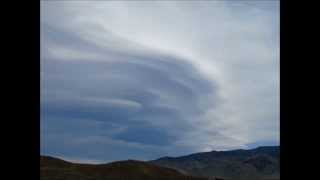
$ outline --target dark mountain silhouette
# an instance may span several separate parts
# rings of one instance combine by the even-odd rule
[[[162,167],[157,166],[147,162],[131,160],[125,161],[120,161],[107,164],[94,165],[90,164],[80,164],[72,163],[59,159],[51,157],[45,156],[40,156],[40,179],[43,180],[204,180],[208,178],[198,178],[184,175],[173,169]]]
[[[128,180],[204,180],[208,179],[235,180],[280,180],[280,153],[279,146],[269,146],[267,147],[259,147],[255,149],[247,150],[215,151],[199,153],[178,157],[165,157],[148,162],[132,160],[114,162],[106,164],[101,164],[97,165],[72,163],[57,158],[45,156],[40,156],[40,164],[41,180]]]
[[[177,170],[187,175],[199,176],[206,177],[210,177],[215,176],[222,177],[226,179],[243,180],[257,180],[276,179],[280,179],[280,153],[279,146],[266,146],[248,150],[243,150],[241,149],[237,150],[225,151],[215,151],[200,153],[193,154],[185,156],[177,157],[166,157],[151,161],[150,162],[156,165],[172,168]]]

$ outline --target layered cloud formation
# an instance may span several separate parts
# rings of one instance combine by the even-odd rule
[[[201,151],[247,148],[258,145],[277,144],[279,140],[279,9],[277,1],[246,2],[210,1],[196,2],[180,1],[156,2],[102,1],[41,1],[41,153],[57,156],[76,161],[101,162],[125,159],[152,159],[168,155],[172,156]]]

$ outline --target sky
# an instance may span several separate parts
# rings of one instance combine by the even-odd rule
[[[179,156],[192,153],[216,150],[246,149],[267,145],[279,145],[279,1],[256,1],[252,0],[244,1],[82,1],[41,1],[41,154],[54,156],[75,162],[99,163],[130,159],[147,160],[157,159],[163,156]]]

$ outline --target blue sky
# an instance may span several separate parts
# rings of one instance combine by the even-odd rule
[[[77,162],[97,163],[128,159],[150,160],[165,156],[177,156],[197,152],[216,150],[244,149],[264,145],[279,145],[279,1],[273,1],[153,1],[41,1],[41,153],[58,157]]]

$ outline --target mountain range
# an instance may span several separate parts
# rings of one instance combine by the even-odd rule
[[[239,149],[240,150],[222,151],[215,151],[200,153],[193,154],[185,156],[177,157],[165,157],[155,160],[149,162],[160,166],[172,168],[177,170],[185,174],[202,177],[209,177],[216,176],[223,177],[227,179],[244,180],[257,180],[276,179],[280,179],[280,146],[266,146],[249,150],[245,150]]]
[[[280,180],[280,150],[279,146],[266,146],[248,150],[215,151],[198,153],[177,157],[164,157],[154,160],[145,162],[135,160],[119,161],[106,164],[100,164],[96,165],[90,164],[71,163],[60,159],[48,156],[40,156],[40,180],[128,180],[201,180],[214,179],[237,180]]]

